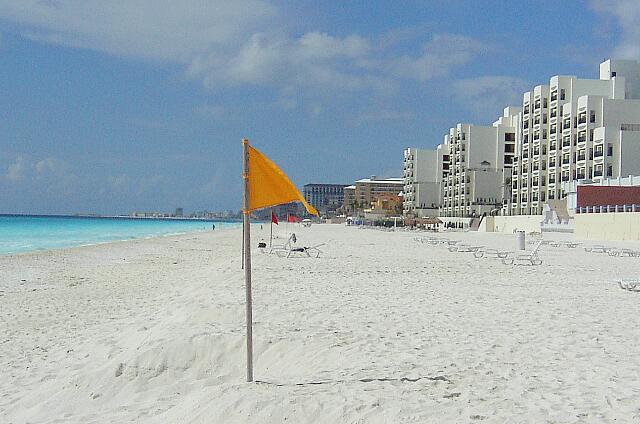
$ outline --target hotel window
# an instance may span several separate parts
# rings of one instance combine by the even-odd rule
[[[548,102],[546,97],[544,98],[543,99],[543,108],[547,108],[548,106]]]
[[[553,191],[549,191],[548,194],[548,198],[549,200],[553,200],[555,196],[555,192]]]
[[[590,110],[590,123],[595,123],[596,121],[596,114],[595,110]]]
[[[560,94],[561,92],[560,96],[560,100],[565,100],[565,89],[561,89]]]
[[[609,177],[611,177],[613,174],[613,169],[612,165],[608,165],[607,168],[607,172],[606,176]]]
[[[609,143],[607,146],[607,156],[611,157],[612,155],[613,157],[613,144]]]

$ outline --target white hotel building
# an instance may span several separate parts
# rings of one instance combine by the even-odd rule
[[[491,126],[459,124],[452,128],[434,153],[416,154],[421,150],[407,149],[404,156],[405,198],[404,206],[405,214],[415,211],[432,214],[435,184],[440,177],[439,215],[446,217],[467,217],[480,216],[485,213],[509,215],[540,215],[546,202],[564,198],[562,182],[589,180],[597,182],[605,178],[619,178],[640,174],[640,62],[629,60],[608,60],[600,64],[600,79],[580,79],[574,76],[553,76],[548,85],[539,85],[523,95],[522,107],[506,107],[502,116]],[[424,195],[419,187],[421,182],[429,182],[428,187]],[[435,161],[433,157],[449,159]]]
[[[511,215],[540,214],[546,201],[564,197],[561,187],[562,182],[584,179],[600,179],[608,177],[622,177],[640,173],[640,63],[636,61],[620,60],[607,60],[600,65],[600,80],[580,79],[573,76],[553,76],[548,85],[540,85],[524,94],[522,112],[516,139],[516,155],[511,182],[511,196],[507,196],[502,213]]]
[[[437,217],[439,212],[441,185],[448,172],[449,166],[449,151],[444,149],[442,145],[434,149],[426,149],[408,148],[404,151],[403,162],[403,177],[404,181],[403,196],[403,215],[416,218]]]
[[[502,208],[506,187],[511,178],[511,170],[515,154],[516,132],[519,120],[520,108],[505,108],[503,115],[491,126],[479,126],[467,124],[460,124],[450,129],[449,134],[445,135],[443,144],[439,146],[449,153],[449,171],[442,185],[442,201],[440,207],[440,215],[447,217],[471,217],[494,212]]]

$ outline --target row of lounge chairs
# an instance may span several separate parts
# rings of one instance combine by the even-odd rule
[[[620,248],[610,247],[602,245],[595,245],[593,246],[584,247],[584,251],[591,253],[605,253],[613,257],[640,257],[640,251],[635,250],[627,248]]]
[[[500,259],[503,264],[528,265],[541,265],[542,261],[538,254],[540,248],[543,244],[543,240],[539,240],[530,252],[516,252],[492,248],[488,248],[481,246],[461,244],[459,240],[451,240],[439,237],[417,237],[413,239],[419,242],[436,246],[438,245],[446,247],[450,252],[465,253],[473,253],[475,258],[493,258]]]

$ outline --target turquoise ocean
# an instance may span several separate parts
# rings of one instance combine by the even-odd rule
[[[98,244],[113,241],[136,239],[169,235],[174,235],[199,231],[211,231],[214,224],[216,231],[241,225],[237,222],[183,219],[162,219],[150,218],[51,216],[0,215],[0,254],[6,254]]]

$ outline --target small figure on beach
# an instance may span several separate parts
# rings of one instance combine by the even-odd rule
[[[215,230],[215,224],[212,224],[212,230]]]

